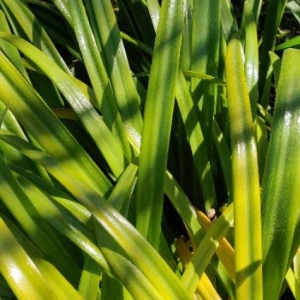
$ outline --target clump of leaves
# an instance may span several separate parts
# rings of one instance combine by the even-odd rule
[[[298,18],[299,4],[294,1],[269,1],[263,5],[262,1],[247,1],[236,9],[229,0],[203,1],[182,0],[140,1],[79,0],[75,1],[0,0],[0,107],[1,111],[0,147],[0,229],[0,297],[11,299],[183,299],[279,299],[287,288],[299,299],[299,193],[297,182],[300,170],[298,147],[299,135],[300,90],[299,55],[297,36],[278,45],[282,16]]]

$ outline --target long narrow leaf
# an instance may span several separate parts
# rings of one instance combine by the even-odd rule
[[[299,196],[298,181],[300,173],[299,138],[300,140],[299,119],[300,109],[299,102],[300,86],[299,81],[300,71],[298,64],[300,57],[300,50],[287,49],[284,53],[282,61],[275,108],[272,125],[272,134],[268,151],[262,187],[263,244],[264,272],[264,295],[270,299],[274,299],[278,298],[281,286],[288,268],[295,253],[290,253],[292,244],[295,238],[294,234],[297,224],[300,212],[296,209],[299,205]]]
[[[272,0],[267,3],[267,12],[265,21],[264,25],[263,38],[261,49],[261,55],[260,59],[261,63],[260,68],[260,80],[259,84],[260,92],[262,93],[264,87],[264,83],[266,78],[269,65],[270,65],[269,60],[269,51],[273,51],[275,46],[276,38],[277,31],[282,18],[285,7],[287,0]]]
[[[233,226],[233,204],[231,204],[223,213],[217,220],[213,226],[207,231],[207,233],[199,245],[192,259],[188,265],[182,276],[181,281],[188,294],[191,298],[194,293],[196,289],[201,276],[205,270],[219,245],[219,244],[222,239],[228,232],[229,228]]]
[[[107,70],[113,89],[115,97],[124,125],[133,128],[130,130],[136,130],[138,134],[141,134],[142,124],[141,114],[139,105],[141,101],[135,87],[124,46],[120,36],[120,32],[118,27],[113,9],[109,0],[101,1],[92,0],[93,9],[101,38],[102,45],[105,45],[102,49],[104,58],[106,62]],[[114,55],[112,58],[112,52]]]
[[[137,228],[148,240],[154,247],[158,248],[161,225],[162,208],[164,188],[164,179],[166,168],[167,158],[175,96],[175,89],[179,63],[183,17],[183,5],[182,1],[168,0],[164,0],[162,4],[160,23],[159,24],[151,69],[146,101],[139,168],[137,188]],[[154,177],[152,172],[155,172]]]
[[[15,47],[14,47],[8,43],[2,42],[1,40],[0,45],[1,48],[14,64],[16,67],[23,75],[28,81],[29,79],[29,78],[24,66],[20,55]],[[11,33],[9,25],[5,17],[5,15],[1,10],[0,13],[0,31],[4,31],[8,33]]]
[[[100,49],[98,48],[86,14],[84,6],[81,0],[74,5],[68,3],[68,7],[72,18],[72,23],[85,65],[95,93],[97,101],[97,107],[102,113],[108,126],[116,135],[120,140],[122,144],[124,153],[129,161],[131,157],[129,142],[126,136],[123,124],[117,107],[113,90],[103,61],[101,57]]]
[[[4,7],[7,13],[10,17],[13,27],[16,27],[17,31],[21,33],[21,37],[29,39],[34,45],[40,49],[45,53],[62,68],[65,72],[70,73],[70,71],[66,64],[55,47],[52,41],[44,29],[40,24],[33,14],[28,8],[22,1],[17,1],[3,0],[1,2],[1,6]]]
[[[193,10],[192,36],[191,59],[191,70],[201,73],[205,73],[212,76],[217,77],[218,64],[219,58],[220,29],[221,25],[221,0],[210,1],[201,0],[197,1],[194,1]],[[202,80],[195,78],[191,78],[191,92],[193,96],[194,103],[198,105],[200,110],[199,114],[202,127],[203,134],[205,138],[203,146],[210,156],[209,142],[211,138],[211,131],[216,98],[215,96],[216,86],[206,84]],[[205,203],[208,208],[216,203],[210,199],[204,199]],[[201,34],[199,34],[199,28],[201,28]]]
[[[211,171],[211,166],[208,157],[207,149],[202,129],[201,124],[198,120],[198,112],[195,108],[193,100],[189,91],[184,77],[181,71],[179,71],[177,84],[176,91],[177,101],[180,111],[185,127],[186,132],[193,155],[195,166],[197,170],[199,179],[199,184],[201,188],[202,193],[205,200],[205,208],[207,211],[216,204],[216,196],[213,179]]]
[[[55,294],[49,288],[46,281],[30,257],[29,257],[13,235],[1,217],[0,220],[1,237],[0,242],[0,269],[2,273],[17,297],[21,300],[30,300],[51,299],[55,300],[56,298]]]
[[[247,85],[250,99],[252,116],[254,121],[256,118],[256,105],[258,98],[258,79],[259,67],[258,52],[257,29],[253,14],[252,14],[250,5],[248,1],[245,1],[244,5],[243,20],[243,27],[242,29],[244,34],[245,42],[245,68]]]
[[[99,293],[99,287],[101,279],[103,275],[101,271],[101,267],[92,259],[89,257],[85,257],[85,260],[82,272],[78,289],[79,293],[83,296],[84,299],[87,299],[96,300]]]
[[[243,299],[262,299],[262,260],[261,237],[260,194],[256,144],[252,119],[250,104],[243,66],[242,57],[242,51],[240,42],[237,38],[233,38],[229,43],[226,58],[226,79],[229,109],[230,127],[232,154],[233,192],[233,197],[235,212],[235,257],[236,279],[236,296],[238,300]]]
[[[165,192],[168,197],[180,216],[187,227],[189,232],[194,240],[199,243],[203,235],[203,231],[202,231],[197,218],[196,212],[194,208],[191,204],[188,198],[183,191],[170,172],[166,172],[165,183]]]

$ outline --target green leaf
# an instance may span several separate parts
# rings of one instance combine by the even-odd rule
[[[232,154],[232,165],[233,193],[235,224],[235,257],[236,279],[236,295],[237,299],[262,299],[262,260],[261,237],[260,192],[258,168],[256,142],[247,86],[244,73],[241,42],[236,38],[232,38],[228,45],[226,56],[226,79],[230,125],[230,130]]]
[[[248,0],[248,2],[250,5],[250,7],[252,11],[254,19],[256,24],[258,24],[259,19],[261,11],[261,7],[263,2],[262,0]]]
[[[203,73],[201,73],[189,70],[185,70],[184,72],[183,70],[183,74],[187,77],[197,78],[201,79],[206,80],[209,82],[218,84],[222,85],[226,83],[225,82],[219,79],[207,74]]]
[[[289,49],[284,51],[282,60],[275,107],[272,125],[271,141],[269,145],[262,187],[262,210],[263,222],[262,226],[263,244],[264,295],[270,299],[277,299],[288,268],[295,253],[290,253],[293,241],[297,238],[293,235],[299,219],[299,212],[297,208],[299,205],[299,197],[298,180],[300,173],[299,138],[300,140],[299,119],[300,109],[299,102],[300,86],[299,81],[300,71],[298,67],[300,56],[300,50]]]
[[[198,112],[195,107],[193,100],[187,86],[183,73],[179,71],[177,84],[176,91],[177,101],[182,118],[185,126],[185,130],[188,137],[189,142],[192,152],[195,166],[198,172],[199,182],[205,203],[205,208],[207,212],[211,207],[216,206],[216,197],[214,184],[212,175],[210,162],[208,158],[207,144],[206,144],[202,129],[201,124],[198,117]]]
[[[145,107],[141,149],[137,187],[137,228],[155,248],[158,248],[161,223],[164,188],[164,179],[166,168],[172,119],[175,97],[176,80],[178,71],[183,21],[183,5],[182,1],[166,0],[162,4],[160,19],[153,56],[153,61],[151,66],[149,83]]]
[[[212,131],[213,129],[213,141],[219,156],[220,161],[226,184],[228,197],[230,203],[232,200],[232,182],[231,161],[231,153],[229,147],[221,130],[216,120],[215,121],[214,119]]]
[[[122,174],[118,179],[118,181],[116,185],[112,191],[108,199],[108,201],[112,206],[126,217],[127,217],[130,210],[130,203],[131,199],[135,186],[137,178],[136,179],[136,174],[138,170],[138,167],[134,164],[129,164],[125,171]]]
[[[126,126],[130,127],[132,131],[137,131],[137,134],[141,134],[142,124],[141,114],[139,105],[141,101],[134,84],[126,53],[117,23],[113,9],[109,0],[99,1],[92,0],[93,10],[97,24],[97,28],[94,28],[94,32],[98,31],[101,38],[101,45],[104,45],[101,50],[107,67],[107,71],[114,93],[115,97],[125,128]],[[112,59],[112,53],[114,54]]]
[[[245,39],[244,43],[245,61],[245,74],[247,83],[248,91],[250,99],[252,116],[253,120],[257,119],[256,118],[256,104],[258,100],[258,88],[259,68],[258,47],[257,28],[255,22],[254,17],[252,13],[249,1],[245,1],[244,6],[243,19],[242,28],[243,38]]]
[[[129,142],[126,136],[124,126],[116,104],[116,100],[114,94],[106,68],[105,64],[101,56],[101,51],[98,47],[83,4],[81,0],[78,0],[75,5],[67,4],[67,6],[70,12],[73,26],[85,65],[97,100],[97,107],[101,112],[109,129],[112,130],[121,141],[126,158],[130,161],[131,157]]]
[[[4,277],[15,294],[20,300],[27,300],[53,299],[53,300],[57,299],[55,293],[50,288],[37,267],[32,260],[26,253],[24,249],[20,245],[1,217],[0,220],[0,228],[1,232],[0,247],[0,270]]]
[[[198,1],[194,1],[193,8],[192,38],[191,55],[191,70],[200,73],[204,73],[217,78],[218,72],[220,39],[221,23],[221,0],[212,1],[200,0]],[[202,127],[203,136],[205,137],[203,147],[206,148],[207,155],[210,156],[209,142],[211,138],[213,116],[216,104],[216,86],[206,84],[206,82],[197,78],[191,78],[191,95],[192,93],[194,103],[199,107],[199,117]],[[214,201],[204,199],[206,208],[215,205]],[[199,29],[201,29],[201,34],[199,34]]]
[[[197,240],[197,243],[203,235],[203,232],[199,223],[197,219],[197,216],[194,208],[187,197],[182,189],[176,181],[173,176],[170,172],[166,172],[165,183],[165,192],[169,199],[187,227],[190,234],[191,238]]]
[[[181,278],[181,282],[188,294],[191,299],[196,289],[202,274],[205,270],[219,245],[220,240],[227,234],[229,228],[233,226],[233,204],[231,204],[223,213],[217,220],[213,226],[209,229],[199,245],[191,260],[183,274]]]
[[[10,59],[16,67],[22,74],[28,81],[29,79],[20,55],[15,47],[4,41],[0,41],[0,46],[1,48],[4,52]],[[5,15],[2,10],[1,12],[0,10],[0,31],[4,31],[8,33],[11,33],[9,25],[5,17]]]
[[[52,41],[44,29],[37,20],[34,15],[22,1],[16,1],[4,0],[0,2],[0,3],[6,13],[6,16],[9,16],[10,24],[19,35],[24,38],[30,41],[37,47],[43,51],[49,57],[56,62],[59,67],[66,72],[71,73],[65,62],[55,47]]]
[[[84,299],[87,299],[96,300],[99,293],[99,287],[101,279],[103,275],[101,271],[101,267],[92,259],[90,257],[86,256],[78,288],[79,293],[83,296]],[[102,286],[101,289],[102,291]]]
[[[154,40],[155,36],[155,32],[157,30],[157,26],[159,18],[159,9],[158,5],[154,5],[157,0],[152,1],[152,3],[143,1],[129,0],[125,0],[119,3],[129,17],[127,19],[128,23],[131,25],[130,28],[133,33],[135,38],[141,37],[142,41],[143,41],[149,46],[153,47]],[[155,30],[154,29],[154,25],[152,21],[153,17],[156,24]],[[147,5],[152,4],[153,9],[147,7]]]
[[[289,40],[276,46],[275,49],[275,51],[284,50],[284,49],[300,45],[300,36],[299,36],[292,38]]]
[[[262,93],[267,75],[268,68],[270,63],[269,62],[269,51],[273,51],[275,47],[276,37],[277,32],[284,12],[287,0],[272,0],[267,3],[267,10],[263,33],[260,58],[261,63],[259,76],[260,84],[259,86],[261,94]]]

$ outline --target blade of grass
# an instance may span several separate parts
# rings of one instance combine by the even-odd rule
[[[299,289],[299,285],[298,281],[297,281],[294,273],[291,268],[289,268],[286,274],[285,279],[289,287],[289,288],[293,295],[296,300],[298,300],[298,299],[297,295],[296,297],[297,289]]]
[[[129,35],[123,32],[120,32],[120,35],[123,40],[133,45],[134,45],[147,54],[151,56],[152,56],[153,52],[153,49],[151,47],[144,43],[140,40],[136,39]]]
[[[259,171],[260,183],[262,180],[264,171],[266,155],[267,154],[268,142],[268,135],[266,122],[259,115],[256,120],[257,121],[256,125],[256,129],[257,149],[257,153],[258,161]]]
[[[175,97],[175,93],[176,79],[178,71],[183,21],[183,3],[180,1],[164,0],[162,4],[160,23],[159,24],[151,69],[146,101],[144,116],[144,120],[137,186],[137,228],[148,241],[156,248],[158,248],[160,231],[161,231],[161,222],[164,188],[164,180],[166,168],[171,126]],[[151,173],[155,171],[155,176]]]
[[[124,286],[122,286],[120,282],[115,278],[104,273],[101,280],[101,298],[104,299],[109,299],[113,300],[124,299]],[[141,297],[141,295],[135,295],[135,297]],[[145,297],[145,295],[142,296]],[[156,296],[160,297],[157,295],[156,295]],[[128,273],[127,276],[129,275]]]
[[[75,40],[74,35],[71,28],[68,23],[55,7],[50,2],[45,2],[30,0],[25,0],[29,8],[33,13],[42,26],[48,34],[51,39],[56,46],[58,50],[65,59],[71,72],[73,73],[74,61],[75,60],[82,62],[82,58],[79,52],[78,45]],[[67,54],[70,54],[72,58],[72,63],[70,60],[70,56]]]
[[[206,274],[207,273],[203,273],[200,279],[197,287],[197,291],[196,293],[200,295],[201,299],[205,300],[212,299],[220,299],[220,297],[212,284],[212,283]],[[192,258],[192,254],[183,239],[179,238],[176,242],[176,250],[180,259],[184,266],[186,266]]]
[[[272,133],[268,150],[262,187],[262,214],[263,218],[262,231],[263,235],[264,281],[264,296],[273,299],[278,297],[287,270],[291,263],[295,253],[290,253],[293,242],[297,237],[293,235],[297,226],[299,215],[299,210],[294,208],[299,207],[299,197],[298,180],[300,172],[299,139],[300,139],[299,120],[300,109],[299,104],[300,85],[298,79],[300,75],[298,64],[300,57],[300,50],[288,49],[284,51],[282,60],[275,107],[272,125]]]
[[[213,76],[203,73],[201,73],[189,70],[184,70],[183,73],[186,77],[197,78],[204,80],[206,80],[210,83],[214,83],[222,85],[226,83],[225,82]]]
[[[125,171],[122,174],[118,179],[118,181],[111,193],[107,201],[118,211],[123,214],[126,218],[127,217],[130,210],[130,203],[133,191],[134,191],[137,178],[136,179],[136,174],[138,170],[138,167],[134,164],[129,164]]]
[[[87,209],[77,202],[70,196],[57,187],[46,181],[40,177],[34,174],[29,170],[21,167],[13,163],[8,163],[10,170],[14,172],[16,176],[20,176],[26,179],[32,183],[37,187],[45,194],[51,197],[60,204],[73,214],[77,219],[83,223],[87,223],[90,217],[91,217],[91,213]]]
[[[15,133],[19,136],[23,138],[27,139],[23,130],[17,120],[9,110],[9,103],[5,105],[2,101],[0,104],[0,110],[2,110],[1,114],[0,123],[0,127],[5,128],[9,128],[10,131]],[[23,76],[30,82],[28,75],[22,62],[22,59],[17,49],[12,45],[3,40],[0,40],[0,46],[1,50],[3,50],[6,55]],[[11,149],[7,151],[3,150],[9,160],[14,161],[19,164],[25,166],[34,171],[35,167],[22,157],[15,151]],[[10,28],[5,17],[4,11],[0,11],[0,31],[4,31],[10,34]]]
[[[244,73],[241,42],[236,38],[232,38],[229,42],[226,55],[226,80],[228,99],[232,156],[233,192],[233,197],[235,212],[235,258],[236,280],[236,295],[237,299],[262,299],[262,265],[261,232],[260,197],[260,191],[257,158],[256,142],[255,138],[250,105],[250,101]]]
[[[90,228],[84,228],[76,219],[49,197],[45,197],[38,189],[33,186],[30,186],[23,178],[18,178],[26,189],[26,193],[30,196],[35,206],[48,222],[53,226],[61,233],[71,240],[90,256],[93,260],[86,263],[85,266],[80,283],[81,292],[86,294],[91,292],[91,288],[90,284],[97,286],[97,277],[99,285],[99,278],[95,273],[97,269],[98,274],[101,270],[100,265],[107,272],[119,275],[120,279],[124,278],[124,271],[125,269],[129,282],[134,282],[135,283],[130,285],[130,292],[135,293],[139,290],[138,294],[135,294],[137,299],[141,298],[145,299],[145,293],[141,295],[141,291],[149,290],[149,282],[145,287],[142,283],[142,279],[143,275],[136,270],[133,273],[137,275],[130,274],[130,270],[134,267],[127,263],[118,256],[113,257],[111,253],[110,258],[113,262],[112,267],[109,267],[104,259],[102,254],[93,242],[93,234]],[[118,192],[115,188],[110,197],[110,201],[119,207],[121,199],[119,194],[122,189],[124,197],[124,183],[127,187],[128,183],[123,181],[130,178],[126,177],[121,180],[117,183]],[[131,165],[123,174],[120,179],[127,174],[133,175],[133,180],[137,168],[133,165]],[[159,299],[158,294],[151,294],[148,299]],[[103,232],[101,230],[101,240],[107,242],[108,237],[105,237]],[[126,280],[122,283],[126,285]],[[136,282],[140,282],[137,286]],[[94,292],[97,293],[98,289]],[[89,299],[93,298],[85,297]],[[129,188],[130,193],[131,188]]]
[[[66,0],[53,0],[51,1],[64,17],[67,22],[72,26],[72,17],[70,13],[70,10],[68,9],[67,2]]]
[[[44,278],[47,285],[48,286],[50,286],[53,291],[55,295],[55,299],[66,300],[70,299],[77,300],[84,300],[84,299],[78,292],[66,279],[54,266],[45,260],[43,259],[35,259],[34,261],[37,266],[39,270],[42,274]],[[43,296],[48,299],[47,295]]]
[[[192,35],[192,31],[193,9],[193,0],[187,0],[185,6],[186,6],[184,20],[183,34],[182,41],[181,57],[180,66],[182,70],[189,70],[191,67],[191,53]]]
[[[220,27],[221,13],[221,1],[207,1],[202,0],[194,2],[193,10],[194,17],[192,27],[192,44],[191,53],[192,57],[191,66],[192,70],[197,72],[204,73],[214,76],[217,75],[217,70],[216,66],[218,59]],[[193,92],[198,85],[200,80],[192,80],[192,90]],[[199,34],[199,28],[202,28],[202,34]],[[199,101],[199,98],[194,100]]]
[[[200,73],[204,73],[212,76],[216,78],[219,64],[219,46],[221,27],[221,0],[211,1],[200,0],[193,3],[193,11],[191,35],[191,70]],[[212,130],[213,116],[216,104],[216,85],[208,84],[203,80],[196,78],[191,78],[191,83],[190,88],[194,103],[193,107],[198,116],[198,121],[200,121],[202,132],[204,138],[200,148],[202,153],[206,151],[205,162],[207,157],[209,161],[215,159],[211,154],[210,142]],[[201,182],[207,176],[207,191],[210,190],[209,194],[203,193],[203,199],[204,203],[198,203],[199,208],[204,205],[206,212],[212,207],[216,207],[216,197],[214,187],[210,173],[209,167],[205,169],[205,174],[198,175]],[[199,28],[201,28],[201,34],[199,34]]]
[[[4,106],[4,109],[1,111],[0,116],[0,127],[2,127],[3,121],[8,111],[8,106]],[[1,103],[2,105],[0,106],[3,106],[3,104]]]

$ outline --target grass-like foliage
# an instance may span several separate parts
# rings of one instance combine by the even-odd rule
[[[261,0],[232,1],[226,0],[51,0],[0,0],[0,299],[40,300],[75,299],[98,300],[125,299],[151,300],[196,299],[276,300],[285,295],[300,300],[300,232],[299,213],[300,143],[300,41],[293,29],[300,25],[299,1]]]

